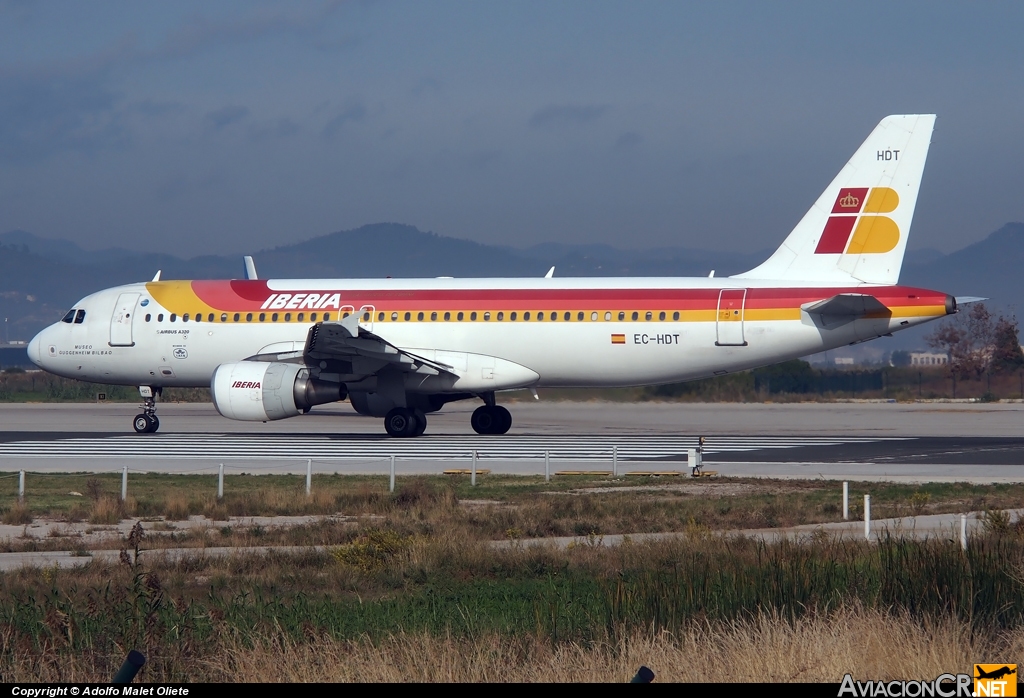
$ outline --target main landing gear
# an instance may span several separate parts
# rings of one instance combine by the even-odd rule
[[[158,430],[160,422],[156,415],[156,396],[162,392],[161,388],[152,388],[148,386],[140,386],[139,390],[144,401],[141,407],[143,412],[137,415],[133,420],[133,427],[137,433],[154,433]]]
[[[425,413],[418,409],[410,409],[402,407],[397,407],[388,412],[384,419],[385,429],[390,436],[401,438],[421,436],[424,432],[427,424]]]

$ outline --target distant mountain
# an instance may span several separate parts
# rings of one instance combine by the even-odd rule
[[[522,249],[481,244],[421,231],[410,225],[379,223],[254,253],[257,269],[261,278],[308,278],[461,277],[542,277],[552,265],[557,276],[706,276],[714,269],[716,276],[727,276],[753,268],[769,256],[770,250],[753,253],[721,252],[669,247],[641,250],[623,250],[608,245],[548,243]],[[160,269],[164,279],[239,278],[243,273],[241,257],[205,256],[185,260],[166,254],[138,252],[116,248],[89,252],[70,241],[40,238],[23,230],[0,234],[0,314],[9,319],[9,337],[23,340],[57,319],[78,299],[101,288],[150,279]],[[926,249],[908,253],[900,282],[947,291],[954,294],[988,296],[994,309],[1015,309],[1024,295],[1024,223],[1009,223],[982,241],[950,255]],[[884,341],[893,348],[924,346],[922,337],[929,329],[911,330]]]

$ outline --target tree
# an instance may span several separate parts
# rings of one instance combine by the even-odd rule
[[[911,365],[911,359],[910,352],[903,350],[896,350],[891,353],[890,362],[893,367],[906,367]]]
[[[991,362],[992,371],[1001,372],[1010,372],[1018,370],[1024,367],[1024,355],[1019,340],[1019,332],[1016,317],[1009,318],[1001,316],[995,324],[993,342]]]
[[[925,338],[931,347],[947,354],[949,361],[949,370],[953,375],[964,379],[972,377],[979,378],[993,368],[997,344],[1004,346],[1005,360],[1014,361],[1014,354],[1009,346],[1010,336],[1016,343],[1017,329],[1016,320],[1002,316],[995,318],[982,302],[971,304],[970,310],[966,312],[961,311],[945,321],[931,334]],[[1021,353],[1018,343],[1016,352]]]

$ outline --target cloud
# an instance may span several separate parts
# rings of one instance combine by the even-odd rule
[[[557,127],[562,126],[581,125],[598,119],[608,111],[608,105],[549,105],[535,112],[528,122],[530,126],[536,128],[553,126]]]
[[[629,131],[620,135],[615,144],[615,147],[625,149],[634,148],[640,145],[644,140],[641,135],[633,131]]]
[[[358,103],[351,105],[328,121],[324,128],[322,133],[325,138],[331,138],[349,122],[359,122],[363,120],[367,113],[366,107]]]
[[[290,118],[281,118],[269,124],[263,124],[250,129],[249,137],[253,141],[263,141],[284,138],[294,135],[302,129]]]
[[[239,105],[229,105],[217,110],[207,113],[205,118],[208,124],[215,130],[220,130],[231,124],[239,121],[243,119],[250,113],[247,107]]]
[[[116,106],[119,95],[105,86],[97,76],[86,75],[32,74],[0,74],[0,159],[17,162],[36,161],[57,152],[69,150],[92,151],[100,148],[122,145],[127,139],[127,132]]]

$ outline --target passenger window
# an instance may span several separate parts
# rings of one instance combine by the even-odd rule
[[[173,323],[177,321],[177,316],[175,313],[171,313],[169,317],[169,321]]]
[[[541,311],[537,313],[537,320],[539,321],[543,321],[544,319],[544,313],[545,312]]]
[[[597,311],[593,311],[591,314],[591,321],[597,321],[598,319],[598,315]]]
[[[477,313],[478,312],[475,311],[471,312],[470,319],[472,321],[476,321],[477,319]]]
[[[264,313],[260,313],[258,318],[260,322],[264,322],[266,318],[266,314]]]
[[[208,316],[208,321],[210,322],[214,322],[215,320],[215,315],[211,312]],[[227,315],[223,316],[223,319],[226,320],[226,316]]]
[[[585,316],[584,312],[580,311],[577,315],[577,320],[579,321],[583,321]]]
[[[430,320],[432,321],[436,321],[437,319],[437,312],[435,311],[436,312],[431,312]]]
[[[284,316],[284,321],[287,322],[291,322],[291,313],[286,313]]]
[[[145,322],[147,322],[147,323],[151,321],[151,314],[146,314],[145,317]]]
[[[350,316],[350,313],[346,311],[343,315],[343,318],[346,318]]]
[[[659,314],[659,319],[660,321],[664,321],[666,318],[666,313],[663,311],[662,310]]]
[[[182,319],[183,322],[188,322],[189,318],[189,314],[185,313],[187,314],[183,314]]]
[[[606,311],[604,317],[605,321],[610,321],[612,318],[612,314],[610,311]]]
[[[635,321],[637,320],[639,316],[638,312],[634,311],[633,310],[631,317],[632,320]]]
[[[483,313],[483,320],[485,321],[489,321],[490,319],[490,315],[491,315],[489,311]]]
[[[458,321],[462,321],[464,318],[464,313],[461,311],[457,313],[457,319]]]
[[[397,312],[393,312],[391,316],[391,320],[393,321],[397,321],[399,319],[399,315]]]
[[[496,317],[497,321],[503,321],[504,317],[504,313],[499,311]]]
[[[571,313],[567,311],[565,311],[563,319],[566,321],[570,321],[571,317]],[[582,315],[581,318],[579,319],[582,319]]]
[[[673,314],[673,319],[674,321],[678,321],[680,317],[680,315],[679,311],[675,311]]]
[[[419,321],[423,321],[424,319],[424,314],[422,311],[417,314],[417,320]]]
[[[404,320],[406,321],[410,321],[411,319],[411,312],[406,312],[404,315]]]
[[[197,322],[202,322],[203,320],[203,316],[201,313],[197,313],[194,317],[194,321]]]
[[[378,315],[378,321],[384,321],[385,315],[385,313],[384,312],[380,312]]]
[[[253,314],[251,313],[247,313],[246,316],[246,322],[251,322],[253,317]]]
[[[76,324],[82,324],[84,321],[87,312],[83,309],[78,309],[76,315],[74,322]]]
[[[279,317],[278,313],[273,313],[271,317],[271,321],[273,322],[277,322]]]
[[[159,322],[163,322],[164,318],[164,316],[162,313],[157,315],[157,321]]]
[[[531,316],[530,311],[526,311],[525,313],[524,311],[523,317],[524,321],[529,321]]]
[[[510,321],[516,321],[517,319],[517,312],[514,311],[510,313]]]
[[[625,312],[621,310],[618,314],[618,320],[621,321],[625,320]]]
[[[330,313],[325,312],[323,315],[323,321],[325,321],[325,322],[330,320]]]
[[[366,322],[370,321],[371,317],[371,316],[370,312],[364,312],[362,317],[363,321],[367,321]]]
[[[239,313],[235,313],[233,316],[233,321],[235,322],[239,322],[240,320],[240,315]]]
[[[220,321],[223,322],[227,322],[228,320],[228,314],[226,313],[222,313],[221,316]]]
[[[300,312],[297,317],[297,319],[299,322],[303,322],[305,314]]]
[[[310,318],[311,321],[315,322],[317,319],[317,313],[311,313]]]
[[[73,309],[68,311],[66,315],[62,318],[61,322],[72,323],[74,319],[77,311]]]
[[[554,311],[553,310],[550,314],[550,320],[553,321],[557,321],[558,319],[558,313]]]
[[[446,311],[444,314],[444,319],[445,321],[449,321],[451,318],[451,313]]]
[[[651,311],[647,311],[645,315],[645,320],[649,321],[653,319],[653,315]]]

